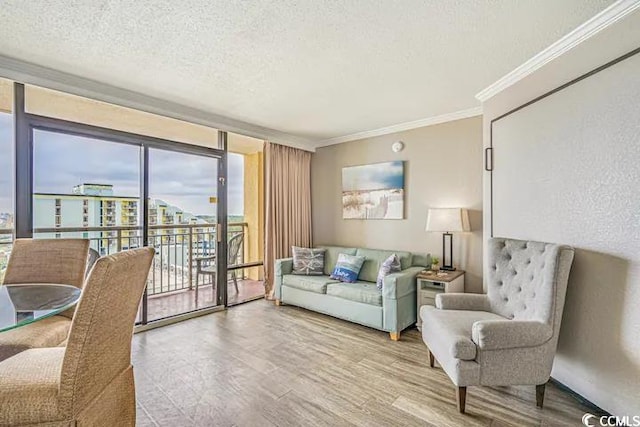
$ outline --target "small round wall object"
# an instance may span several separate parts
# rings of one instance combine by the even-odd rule
[[[392,148],[393,152],[397,153],[403,150],[404,148],[404,143],[401,141],[396,141],[392,146]]]

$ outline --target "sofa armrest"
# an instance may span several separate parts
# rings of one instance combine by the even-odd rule
[[[390,274],[385,277],[383,282],[382,295],[384,299],[398,299],[408,294],[416,292],[416,275],[425,268],[421,267],[411,267],[399,272]]]
[[[489,302],[487,296],[484,294],[456,293],[441,293],[436,296],[435,302],[438,309],[447,310],[485,311],[489,311]]]
[[[475,322],[472,327],[472,339],[477,346],[482,350],[497,350],[515,348],[520,348],[540,346],[552,338],[553,332],[552,328],[547,324],[537,321],[501,320],[484,320]]]
[[[275,276],[281,276],[291,274],[293,269],[293,258],[285,258],[281,259],[277,259],[275,262]]]
[[[276,300],[281,300],[281,289],[284,275],[291,274],[293,267],[293,258],[284,258],[282,259],[276,259],[274,266],[274,296]]]

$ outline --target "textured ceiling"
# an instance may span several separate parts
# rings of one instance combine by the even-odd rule
[[[377,0],[259,0],[245,1],[168,0],[4,0],[0,9],[0,54],[56,69],[116,86],[317,141],[477,107],[474,95],[612,3],[612,0]]]

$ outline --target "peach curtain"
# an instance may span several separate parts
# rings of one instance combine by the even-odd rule
[[[291,246],[312,247],[311,198],[311,153],[306,151],[276,144],[267,142],[265,146],[265,184],[266,189],[265,206],[266,223],[265,232],[265,292],[268,299],[272,298],[275,260],[291,256]]]

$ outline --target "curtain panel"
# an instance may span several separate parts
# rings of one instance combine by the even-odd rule
[[[264,261],[266,298],[271,299],[273,295],[274,265],[276,259],[291,257],[291,246],[312,247],[311,196],[311,152],[267,142],[265,146],[265,185],[266,189],[265,200],[265,256]]]

